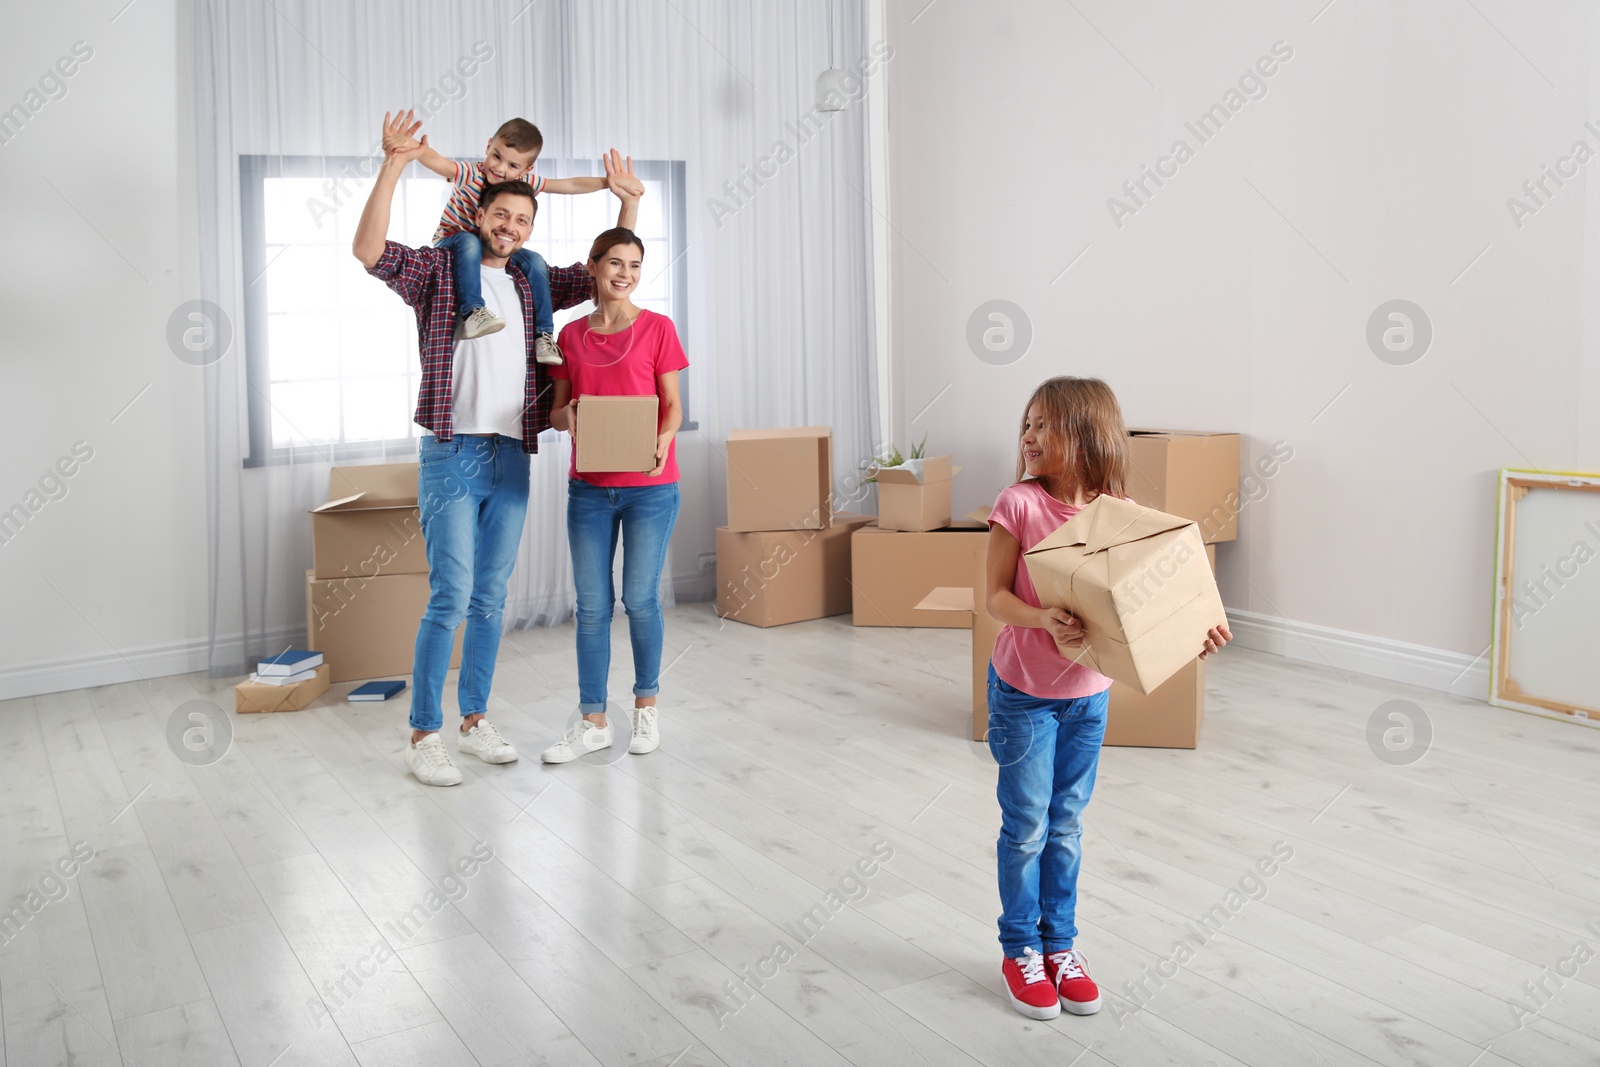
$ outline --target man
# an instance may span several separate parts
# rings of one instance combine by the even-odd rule
[[[427,138],[412,140],[403,116],[385,116],[384,160],[357,229],[352,251],[368,270],[395,290],[417,314],[422,375],[415,421],[431,433],[420,444],[419,506],[430,571],[430,598],[416,637],[408,766],[421,783],[437,786],[459,785],[462,778],[441,738],[443,686],[458,625],[466,619],[458,693],[462,718],[458,748],[490,763],[514,762],[518,753],[484,716],[500,639],[501,615],[527,508],[530,454],[537,452],[537,435],[549,426],[552,387],[535,356],[534,302],[528,280],[510,260],[528,238],[537,207],[532,186],[517,180],[487,187],[481,197],[476,226],[482,242],[482,284],[486,305],[508,323],[502,331],[470,340],[456,338],[457,311],[451,252],[440,248],[410,248],[386,240],[392,199],[402,171],[425,150]],[[643,187],[614,150],[604,159],[608,186],[622,201],[618,225],[632,227]],[[591,281],[582,264],[548,271],[552,305],[560,310],[591,298]]]

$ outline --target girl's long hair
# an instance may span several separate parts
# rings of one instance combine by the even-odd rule
[[[1125,497],[1128,465],[1127,432],[1117,399],[1108,385],[1100,379],[1060,376],[1045,381],[1036,388],[1025,407],[1018,433],[1019,441],[1029,411],[1038,404],[1043,416],[1046,431],[1065,454],[1068,489],[1079,485],[1086,493]],[[1015,481],[1025,481],[1025,463],[1019,448]]]

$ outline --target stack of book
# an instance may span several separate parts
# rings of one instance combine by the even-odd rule
[[[251,675],[251,681],[275,685],[293,685],[313,678],[324,660],[322,652],[290,649],[275,656],[258,662],[257,671]]]

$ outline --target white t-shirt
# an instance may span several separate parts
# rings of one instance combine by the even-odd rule
[[[481,267],[482,296],[489,311],[505,320],[505,328],[493,334],[470,340],[456,339],[453,351],[453,433],[480,434],[500,434],[520,440],[522,436],[521,412],[524,406],[526,372],[528,359],[522,306],[514,280],[504,268]]]

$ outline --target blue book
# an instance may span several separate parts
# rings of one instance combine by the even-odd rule
[[[263,676],[282,675],[293,675],[314,669],[323,663],[323,653],[314,651],[289,649],[272,657],[259,661],[256,674]]]
[[[407,683],[403,680],[370,681],[355,689],[348,695],[347,700],[356,702],[369,701],[384,701],[404,690]]]

